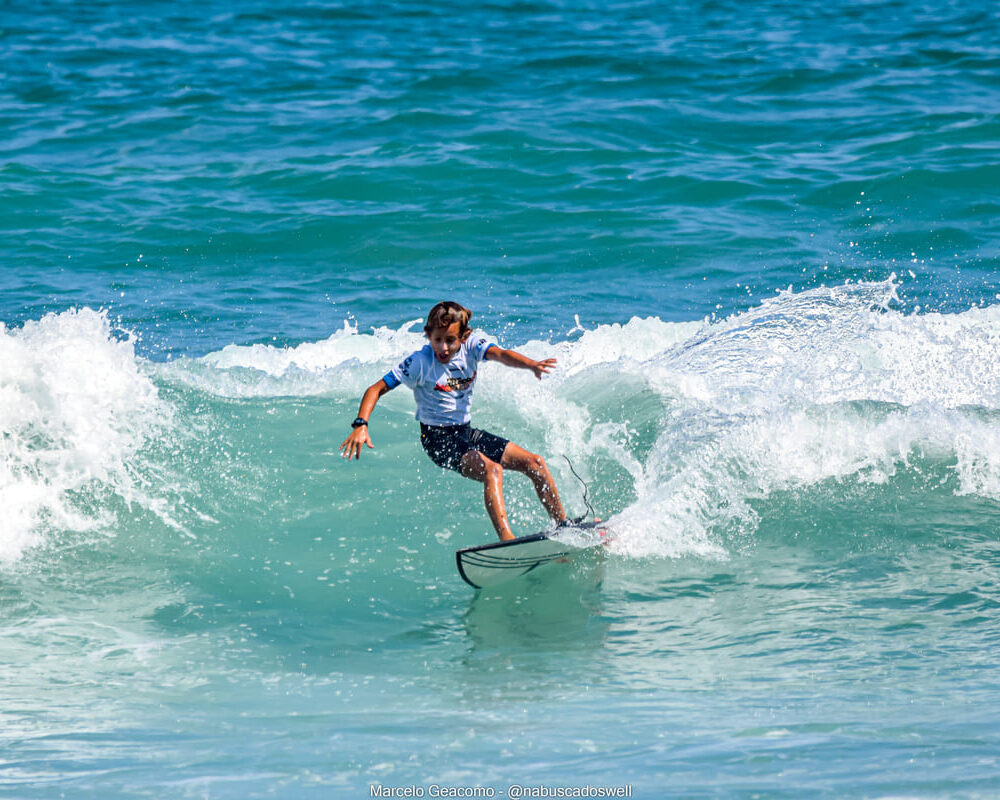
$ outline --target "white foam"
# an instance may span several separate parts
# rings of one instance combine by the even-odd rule
[[[369,335],[359,335],[356,327],[345,321],[343,328],[325,340],[317,342],[306,342],[294,347],[275,347],[264,345],[239,346],[230,345],[217,352],[206,355],[201,361],[220,370],[242,367],[262,372],[274,377],[279,377],[291,371],[321,372],[349,364],[361,365],[399,360],[398,355],[422,347],[425,342],[423,335],[412,331],[413,326],[421,323],[418,319],[411,321],[395,331],[383,327],[375,330]]]
[[[630,533],[615,540],[620,551],[635,555],[676,555],[691,551],[709,554],[720,530],[749,533],[758,522],[751,502],[779,491],[800,490],[831,481],[883,483],[925,458],[944,465],[954,458],[954,491],[1000,499],[1000,437],[995,430],[995,411],[1000,405],[1000,307],[949,314],[906,315],[888,308],[895,297],[895,284],[887,282],[781,294],[750,311],[704,327],[694,338],[647,361],[641,370],[670,409],[636,486],[637,501],[619,517],[617,524]]]
[[[11,330],[0,322],[0,509],[0,562],[15,562],[27,548],[40,542],[48,530],[87,530],[109,523],[108,509],[81,502],[81,493],[100,487],[109,488],[131,502],[140,494],[131,473],[133,455],[161,428],[169,413],[149,378],[140,372],[130,338],[116,338],[105,313],[83,308],[50,315]]]
[[[648,365],[651,378],[663,388],[727,408],[770,407],[791,402],[819,404],[861,399],[910,405],[927,401],[947,407],[974,405],[996,407],[1000,402],[1000,360],[995,357],[1000,340],[1000,306],[952,314],[906,315],[888,308],[895,299],[895,283],[864,283],[797,293],[783,292],[754,309],[709,326],[684,345],[654,357]]]

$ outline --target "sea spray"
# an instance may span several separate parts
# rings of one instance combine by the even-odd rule
[[[171,407],[162,398],[135,356],[132,337],[114,329],[106,313],[85,308],[47,315],[20,328],[7,328],[0,322],[0,424],[2,428],[0,470],[0,561],[16,562],[25,550],[55,531],[86,531],[107,527],[114,518],[107,498],[117,496],[121,502],[157,506],[137,471],[137,456],[152,440],[171,427]]]

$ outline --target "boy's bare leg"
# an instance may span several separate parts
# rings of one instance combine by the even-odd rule
[[[515,538],[508,524],[502,487],[503,481],[503,469],[501,465],[487,458],[477,451],[468,451],[461,460],[461,475],[482,482],[484,486],[484,503],[488,514],[500,539],[505,541]]]
[[[558,523],[567,518],[553,479],[545,461],[541,456],[529,452],[510,441],[505,449],[501,462],[502,467],[515,470],[528,476],[534,486],[539,499],[551,518]]]

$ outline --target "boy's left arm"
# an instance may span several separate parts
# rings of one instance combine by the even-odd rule
[[[539,379],[553,370],[557,362],[555,358],[551,358],[538,361],[529,358],[513,350],[505,350],[493,344],[484,355],[484,359],[490,361],[496,361],[506,366],[531,370],[535,375]]]

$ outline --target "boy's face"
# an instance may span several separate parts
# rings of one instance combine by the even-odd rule
[[[438,361],[442,363],[448,363],[461,348],[462,340],[460,333],[461,325],[458,321],[447,327],[436,328],[427,336]]]

